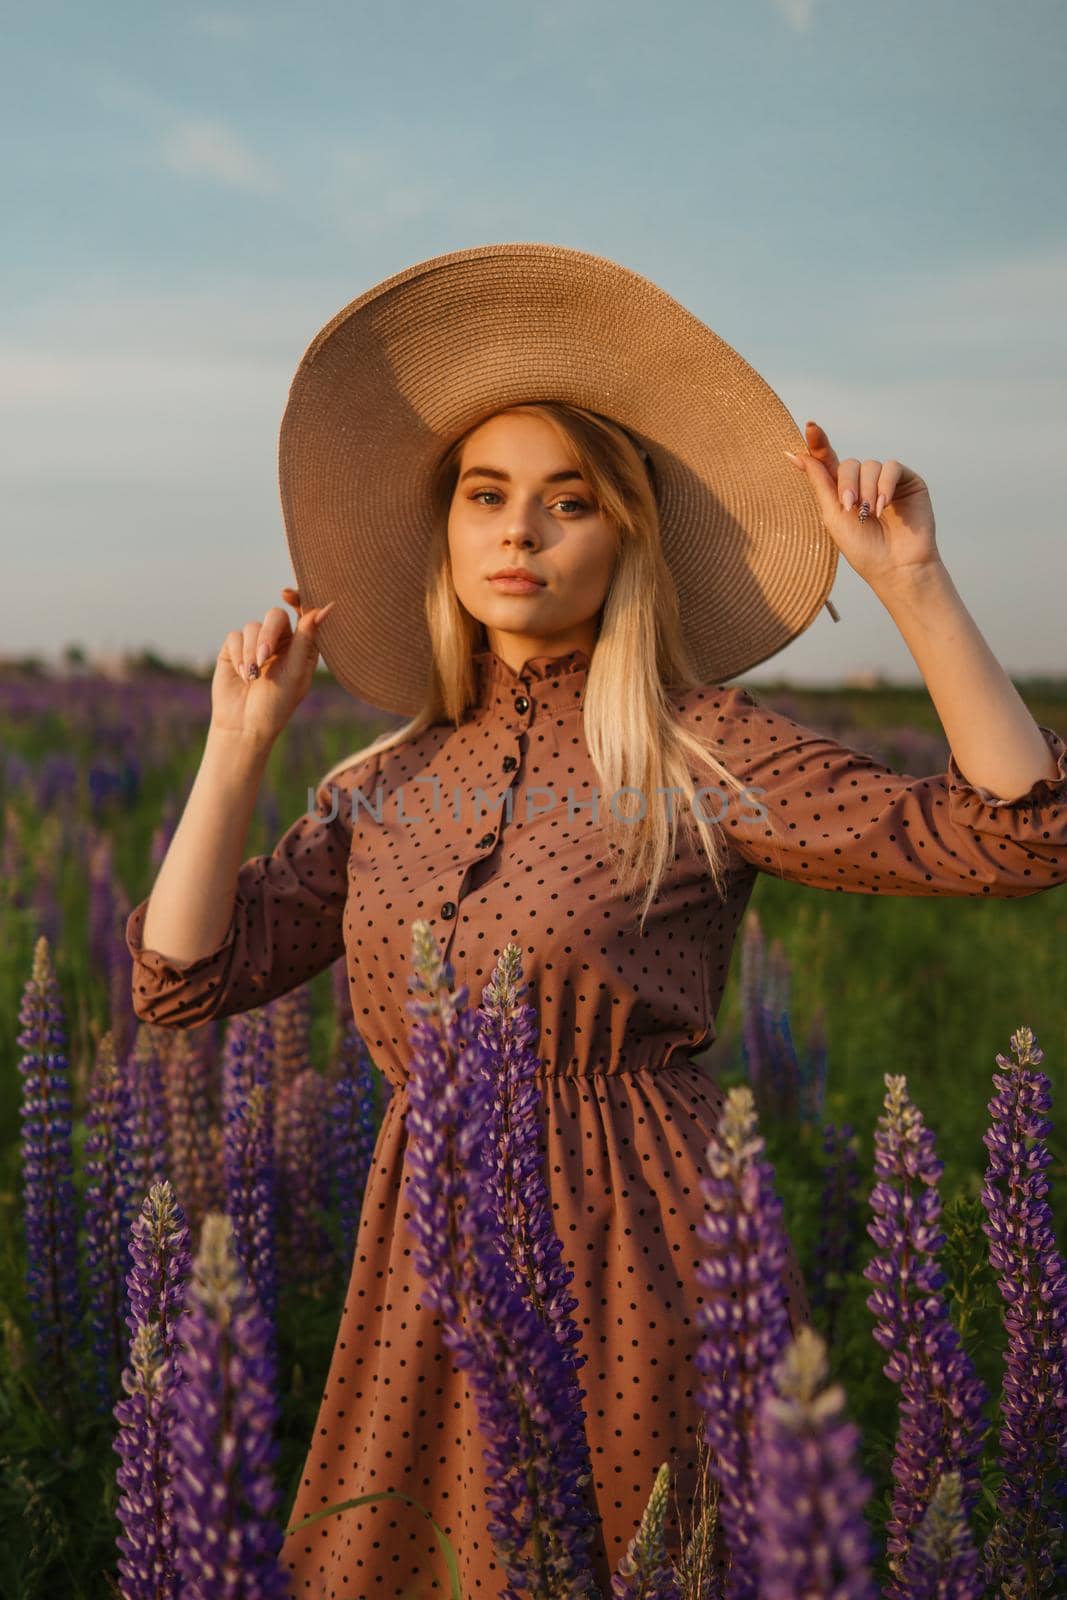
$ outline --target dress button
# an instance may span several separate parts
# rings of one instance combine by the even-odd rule
[[[446,901],[441,908],[441,917],[447,920],[452,919],[456,913],[456,904],[451,901]]]
[[[509,772],[515,769],[517,765],[517,759],[511,755],[507,755],[503,761],[503,770]]]
[[[516,698],[514,703],[515,709],[520,715],[525,713],[529,709],[530,703],[529,699],[525,695],[521,695]]]
[[[487,832],[478,842],[478,848],[484,848],[494,843],[496,835],[492,832]]]

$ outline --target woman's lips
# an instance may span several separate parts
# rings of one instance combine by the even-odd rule
[[[539,591],[545,586],[533,580],[517,577],[495,577],[490,580],[493,585],[503,591],[518,594],[527,594]]]

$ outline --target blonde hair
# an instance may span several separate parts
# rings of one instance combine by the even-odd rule
[[[571,448],[601,510],[617,530],[617,559],[600,615],[597,642],[591,654],[582,707],[583,729],[601,793],[627,799],[626,789],[637,789],[639,801],[672,789],[682,791],[679,804],[646,803],[643,817],[622,821],[612,805],[605,823],[610,847],[619,851],[616,873],[618,892],[626,896],[644,884],[640,931],[677,845],[678,812],[682,812],[687,839],[703,849],[717,893],[724,896],[726,848],[717,823],[709,820],[695,801],[689,756],[706,769],[713,782],[737,793],[744,788],[700,738],[679,722],[666,690],[701,685],[683,636],[676,587],[663,553],[653,482],[637,445],[623,427],[598,413],[568,403],[541,401],[506,406],[500,413],[531,413],[547,420]],[[485,627],[462,606],[452,582],[447,526],[464,443],[484,417],[450,446],[437,465],[432,485],[435,525],[425,568],[425,614],[433,650],[423,704],[410,721],[335,765],[322,782],[329,782],[355,760],[411,741],[432,725],[446,720],[457,726],[478,690],[474,652],[487,646]]]

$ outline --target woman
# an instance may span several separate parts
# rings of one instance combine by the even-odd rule
[[[289,1524],[353,1496],[394,1487],[429,1509],[457,1547],[465,1596],[498,1594],[503,1579],[489,1540],[477,1409],[421,1299],[403,1183],[411,923],[425,918],[475,1005],[504,944],[517,941],[539,1019],[544,1159],[587,1361],[580,1369],[602,1542],[592,1553],[602,1595],[639,1520],[660,1462],[671,1461],[682,1507],[694,1495],[700,1176],[723,1094],[691,1057],[710,1043],[736,934],[758,870],[833,891],[897,894],[1027,896],[1067,877],[1067,744],[1033,721],[958,597],[936,548],[929,494],[921,477],[897,461],[841,461],[813,422],[795,479],[778,450],[793,435],[781,403],[726,345],[645,279],[582,253],[526,244],[458,252],[392,278],[330,322],[303,358],[282,428],[282,499],[300,588],[282,591],[300,613],[295,632],[280,607],[227,637],[214,675],[211,730],[196,784],[151,896],[129,918],[136,1014],[170,1027],[250,1009],[345,958],[357,1028],[393,1088],[375,1149],[352,1272],[320,1414]],[[721,679],[775,652],[820,612],[838,550],[872,586],[899,625],[941,715],[953,752],[946,775],[912,780],[773,711]],[[363,699],[412,714],[408,724],[336,766],[270,856],[240,862],[248,819],[269,748],[309,686],[320,646],[336,676]],[[312,1522],[285,1541],[293,1596],[429,1595],[448,1588],[429,1524],[401,1500],[385,1500]],[[808,1317],[795,1260],[788,1283],[793,1327]],[[544,394],[553,375],[557,400],[524,403],[515,385]],[[500,570],[529,574],[532,587],[498,579]]]

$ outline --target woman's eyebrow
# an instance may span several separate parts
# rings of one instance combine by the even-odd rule
[[[493,478],[505,482],[510,482],[510,476],[507,472],[485,466],[473,466],[466,469],[461,475],[459,481],[463,482],[470,476],[478,475]],[[571,469],[566,469],[546,476],[544,481],[548,483],[571,481],[583,481],[581,472]]]

